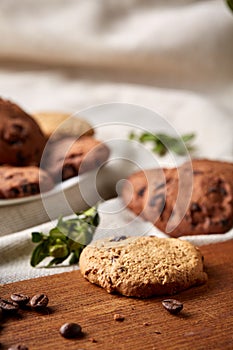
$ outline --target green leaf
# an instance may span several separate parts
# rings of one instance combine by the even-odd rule
[[[226,0],[227,3],[230,9],[233,11],[233,0]]]
[[[50,261],[46,266],[48,268],[54,265],[56,265],[60,264],[67,259],[68,255],[62,258],[55,258]]]
[[[34,267],[38,265],[42,260],[47,257],[47,246],[46,242],[42,242],[35,248],[32,254],[30,264]]]
[[[152,151],[157,154],[161,156],[163,156],[169,151],[175,153],[179,155],[185,155],[187,151],[193,151],[194,147],[190,145],[190,142],[195,138],[195,134],[193,133],[186,134],[181,136],[182,137],[176,137],[172,136],[162,133],[153,134],[153,133],[144,132],[140,134],[142,135],[137,136],[137,140],[142,143],[151,143],[152,145]],[[134,139],[136,139],[135,133],[134,135]],[[129,138],[133,138],[130,136],[129,134]]]
[[[39,232],[33,232],[31,233],[32,237],[32,242],[37,243],[42,241],[43,239],[43,234]]]
[[[154,142],[158,140],[157,136],[149,133],[144,133],[139,137],[139,141],[142,143],[150,141],[153,141]]]
[[[31,265],[35,267],[37,265],[44,259],[47,257],[53,257],[53,258],[48,265],[48,267],[59,264],[62,262],[72,254],[71,261],[73,264],[73,261],[78,262],[80,253],[87,244],[91,242],[96,229],[99,223],[99,217],[97,207],[93,207],[83,212],[77,213],[76,217],[71,219],[65,220],[61,217],[60,217],[56,226],[50,230],[48,236],[37,232],[32,233],[32,241],[39,244],[33,251],[31,259]]]
[[[181,136],[182,139],[184,143],[188,142],[194,139],[195,138],[195,134],[193,133],[189,133],[191,134],[186,134]]]

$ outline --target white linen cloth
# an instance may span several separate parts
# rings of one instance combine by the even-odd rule
[[[233,116],[233,16],[223,0],[204,1],[178,0],[169,1],[133,0],[104,0],[100,1],[88,0],[42,0],[38,2],[31,0],[23,0],[19,2],[12,0],[2,0],[0,4],[0,95],[13,100],[30,112],[45,110],[67,111],[72,113],[97,104],[113,102],[123,102],[141,105],[156,111],[169,121],[178,132],[197,132],[198,156],[221,159],[233,160],[233,140],[232,136]],[[70,268],[38,269],[31,269],[28,262],[32,247],[29,230],[17,232],[0,237],[0,275],[2,283],[68,270]],[[213,241],[232,238],[231,233],[218,237],[208,236]],[[45,225],[45,230],[49,229],[50,223]]]

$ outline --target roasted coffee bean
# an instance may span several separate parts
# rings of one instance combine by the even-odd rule
[[[28,350],[28,347],[24,345],[20,344],[17,344],[12,346],[7,350]]]
[[[82,335],[82,330],[80,325],[75,323],[66,323],[62,325],[60,329],[60,334],[65,338],[74,338],[78,337]]]
[[[30,304],[33,309],[40,309],[45,308],[48,304],[49,300],[47,295],[45,294],[38,294],[34,296],[33,296],[30,301]]]
[[[10,300],[2,299],[0,299],[0,307],[4,313],[12,314],[17,313],[18,309],[19,309],[19,305],[16,303]]]
[[[183,304],[177,300],[173,299],[167,299],[162,301],[162,304],[167,311],[173,314],[176,314],[180,312],[183,308]]]
[[[14,293],[12,294],[11,295],[11,300],[15,302],[20,305],[26,305],[29,301],[30,300],[29,296],[26,295],[21,293]]]

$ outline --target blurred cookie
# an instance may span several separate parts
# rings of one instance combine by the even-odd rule
[[[61,180],[65,180],[91,170],[98,167],[102,164],[108,159],[109,155],[109,148],[101,142],[93,138],[94,137],[85,136],[78,139],[74,138],[66,138],[53,142],[46,147],[45,154],[43,158],[42,167],[48,171],[56,182],[60,182]]]
[[[149,182],[146,188],[142,203],[142,216],[151,222],[162,231],[174,237],[189,235],[220,233],[228,232],[233,226],[233,180],[232,176],[233,170],[233,163],[215,161],[205,160],[193,160],[192,163],[186,163],[177,169],[164,169],[165,181],[161,181],[161,177],[154,173],[153,178]],[[188,206],[184,208],[184,204],[189,194],[188,202]],[[178,203],[177,201],[178,191],[182,193]],[[128,207],[137,214],[132,205]],[[192,191],[189,186],[193,186]]]
[[[40,128],[31,116],[29,115],[18,106],[11,102],[0,98],[0,164],[8,164],[18,166],[35,165],[39,164],[44,147],[46,143],[46,139]]]
[[[111,240],[97,241],[87,246],[81,254],[79,263],[81,274],[92,283],[94,283],[104,288],[110,293],[116,292],[127,296],[145,298],[157,295],[173,294],[186,289],[192,286],[207,282],[207,276],[203,269],[203,259],[199,250],[188,242],[174,239],[151,237],[132,237],[128,238],[122,237],[115,240]]]
[[[128,178],[124,184],[121,194],[128,208],[132,210],[136,215],[143,215],[143,211],[146,200],[145,197],[147,194],[148,183],[154,180],[160,181],[156,187],[160,188],[164,186],[165,176],[164,169],[147,169],[149,170],[140,171],[132,174]]]
[[[78,117],[71,116],[71,115],[66,113],[50,112],[39,112],[41,113],[36,113],[32,116],[40,126],[43,131],[48,138],[52,138],[53,140],[57,140],[64,137],[68,136],[78,137],[84,135],[88,135],[90,136],[94,134],[94,131],[91,126],[88,122]]]
[[[0,169],[0,198],[5,199],[25,197],[37,194],[48,191],[52,189],[54,185],[52,178],[44,171],[34,166],[21,167],[1,166]]]

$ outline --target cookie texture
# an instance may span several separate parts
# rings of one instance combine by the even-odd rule
[[[52,189],[54,185],[52,178],[44,171],[34,166],[20,167],[4,166],[0,166],[0,198],[5,199],[25,197],[37,194],[48,191]]]
[[[39,165],[42,153],[46,143],[46,138],[38,125],[32,117],[15,104],[9,101],[0,98],[0,164],[7,164],[16,166]]]
[[[127,206],[136,213],[140,212],[143,218],[150,221],[162,231],[174,237],[189,235],[209,234],[226,232],[233,227],[233,180],[232,176],[233,170],[233,163],[215,161],[204,159],[198,159],[188,163],[184,163],[179,169],[164,169],[164,179],[155,171],[146,185],[143,197],[140,203],[140,208],[136,211],[133,203]],[[180,200],[177,201],[179,191],[181,191]],[[132,182],[132,177],[139,177],[135,174],[128,180]],[[184,204],[188,198],[188,204],[185,208]],[[124,194],[122,199],[126,200]]]
[[[86,247],[81,254],[79,264],[82,275],[91,282],[105,288],[107,292],[111,293],[116,292],[126,296],[145,298],[158,295],[162,295],[173,294],[186,289],[192,286],[202,284],[207,281],[207,276],[203,269],[203,259],[199,250],[194,246],[191,243],[172,238],[142,237],[132,237],[123,239],[98,241]]]
[[[45,151],[45,155],[43,156],[42,167],[48,171],[56,182],[60,182],[61,180],[65,180],[86,172],[91,170],[100,166],[108,159],[109,155],[109,148],[101,142],[89,136],[84,136],[78,139],[74,138],[65,138],[60,140],[56,142],[53,142],[46,147]]]
[[[78,137],[84,135],[90,136],[94,134],[94,131],[89,123],[85,120],[78,117],[74,117],[67,113],[55,112],[41,112],[33,114],[33,117],[40,126],[44,133],[48,138],[52,138],[54,141],[62,138],[67,136],[71,136]]]

